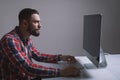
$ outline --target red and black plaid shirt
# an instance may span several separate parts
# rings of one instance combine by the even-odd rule
[[[25,41],[23,40],[18,28],[17,26],[16,28],[7,34],[1,39],[0,44],[0,80],[30,80],[32,76],[33,77],[56,77],[60,75],[60,69],[47,67],[33,63],[31,59],[32,58],[33,58],[38,61],[42,62],[46,62],[55,63],[57,62],[59,58],[58,59],[58,55],[47,54],[43,54],[41,53],[34,47],[32,42],[30,38],[29,39]]]

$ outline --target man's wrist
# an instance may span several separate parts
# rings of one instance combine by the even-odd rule
[[[57,69],[57,77],[61,77],[61,69]]]
[[[61,56],[63,55],[59,54],[58,57],[58,61],[61,61]]]

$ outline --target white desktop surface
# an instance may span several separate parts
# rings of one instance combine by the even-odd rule
[[[116,54],[112,55],[108,54],[109,55],[105,55],[107,63],[107,67],[103,68],[90,69],[86,69],[85,67],[85,70],[86,74],[82,74],[81,72],[81,77],[73,78],[75,77],[70,78],[62,77],[53,78],[41,79],[44,80],[120,80],[120,61],[119,63],[120,59],[120,54]],[[85,63],[90,63],[89,59],[87,57],[83,56],[78,56],[75,58],[79,59],[82,65],[87,64]],[[58,65],[52,64],[47,64],[47,66],[59,67],[60,68],[61,67],[62,68],[68,65],[66,64],[56,64]],[[83,76],[84,75],[86,76]]]

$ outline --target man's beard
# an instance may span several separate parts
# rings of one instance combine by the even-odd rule
[[[29,26],[27,30],[31,35],[36,36],[36,37],[40,35],[39,29],[34,29],[32,30],[30,26]]]

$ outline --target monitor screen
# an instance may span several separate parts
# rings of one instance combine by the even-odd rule
[[[91,63],[95,63],[93,64],[98,67],[99,65],[100,60],[100,56],[101,52],[100,54],[100,48],[101,34],[101,22],[102,16],[99,14],[94,14],[92,15],[84,15],[83,22],[84,22],[83,25],[83,48],[86,52],[85,55],[93,62]]]

